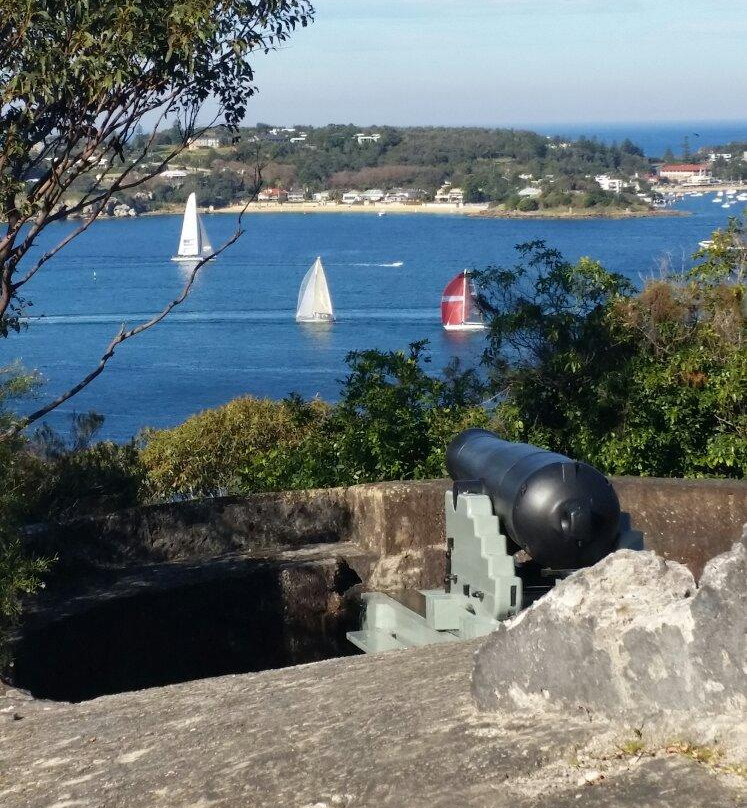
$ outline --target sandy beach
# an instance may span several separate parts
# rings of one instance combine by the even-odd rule
[[[410,215],[419,214],[442,215],[457,215],[490,218],[525,219],[621,219],[670,216],[687,216],[687,212],[668,209],[648,210],[631,210],[609,209],[605,210],[583,209],[573,209],[534,211],[529,212],[515,211],[502,211],[484,204],[466,204],[462,205],[427,203],[410,205],[406,204],[380,204],[348,205],[340,203],[307,203],[252,203],[247,206],[246,214],[276,214],[280,213],[311,214],[343,214]],[[217,214],[238,214],[244,208],[240,205],[233,205],[211,211]],[[179,208],[173,213],[182,213]]]
[[[463,205],[426,203],[420,204],[376,204],[378,203],[350,205],[332,202],[326,203],[307,202],[301,203],[263,203],[256,202],[248,204],[247,213],[303,213],[338,214],[360,213],[369,214],[425,214],[448,215],[472,215],[484,213],[489,207],[485,204],[467,204]],[[244,208],[240,205],[232,205],[225,208],[215,209],[214,213],[227,213],[234,214],[239,213]]]

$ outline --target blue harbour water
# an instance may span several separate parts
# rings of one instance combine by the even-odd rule
[[[346,371],[344,357],[350,350],[367,348],[398,349],[417,339],[430,339],[433,370],[440,370],[453,355],[475,363],[483,347],[483,335],[446,335],[439,323],[439,296],[448,279],[462,268],[515,262],[515,244],[541,237],[573,259],[587,254],[638,282],[658,272],[662,261],[685,265],[698,243],[740,209],[725,210],[704,197],[687,199],[679,205],[694,214],[686,217],[572,221],[478,219],[459,216],[342,214],[261,214],[247,216],[245,235],[219,259],[205,267],[189,299],[161,325],[121,346],[105,371],[87,389],[49,418],[54,427],[65,427],[72,411],[96,410],[107,416],[103,436],[125,441],[145,425],[160,427],[176,424],[196,412],[244,394],[282,398],[292,391],[334,400]],[[27,294],[34,304],[28,330],[0,342],[0,367],[15,358],[41,373],[45,382],[34,405],[67,388],[93,366],[122,323],[137,324],[177,294],[185,279],[185,269],[169,260],[177,245],[181,222],[179,216],[157,216],[124,220],[101,220],[53,259],[28,287]],[[329,327],[298,326],[293,319],[300,279],[317,255],[323,257],[339,322]],[[204,218],[215,245],[233,232],[235,216],[216,215]],[[48,228],[36,249],[44,250],[74,225],[65,223]]]
[[[702,148],[708,149],[736,142],[747,142],[747,121],[742,121],[689,121],[649,123],[592,123],[552,124],[528,127],[543,134],[552,136],[557,134],[569,138],[577,138],[583,136],[596,139],[609,145],[615,142],[619,144],[627,138],[640,147],[647,157],[662,157],[669,148],[676,155],[681,155],[686,137],[690,150],[694,153]]]

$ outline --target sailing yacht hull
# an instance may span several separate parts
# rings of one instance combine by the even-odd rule
[[[299,323],[324,324],[331,323],[335,322],[335,317],[331,315],[320,315],[310,317],[297,316],[295,320]]]
[[[465,323],[461,324],[443,324],[444,330],[452,332],[479,331],[486,330],[487,326],[481,323]]]
[[[207,256],[206,255],[200,256],[186,256],[176,255],[171,258],[171,261],[181,263],[197,263],[204,260]],[[211,261],[216,259],[213,256],[208,259]]]

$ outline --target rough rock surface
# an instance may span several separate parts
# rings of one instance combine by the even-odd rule
[[[737,730],[747,724],[747,548],[740,541],[732,550],[708,562],[698,586],[689,570],[676,562],[667,562],[650,552],[620,551],[591,568],[572,575],[531,608],[499,628],[478,651],[471,683],[478,707],[516,712],[559,706],[636,720],[659,714],[669,730],[678,723],[692,723],[694,714],[720,716],[722,733],[728,723]]]
[[[440,646],[380,656],[334,660],[280,671],[204,680],[175,686],[107,697],[74,706],[30,701],[16,691],[0,698],[0,753],[0,804],[5,808],[265,808],[452,808],[455,804],[479,808],[594,808],[625,805],[650,808],[721,808],[743,804],[746,782],[726,769],[703,764],[682,753],[660,750],[654,757],[625,748],[634,731],[585,716],[543,717],[478,713],[471,700],[468,686],[475,643]]]

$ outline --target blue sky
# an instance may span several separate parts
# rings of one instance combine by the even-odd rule
[[[508,125],[549,123],[735,120],[747,119],[746,0],[316,0],[316,23],[298,32],[283,50],[255,59],[260,94],[251,102],[247,121],[322,124],[330,122],[381,123],[396,124]]]

